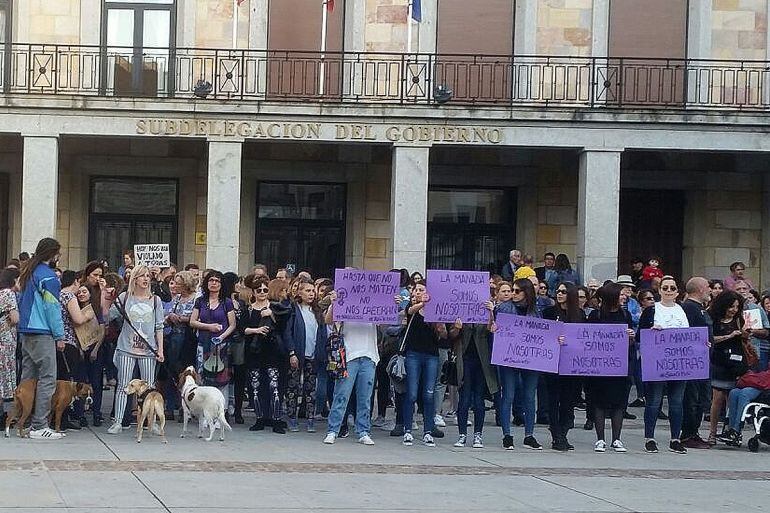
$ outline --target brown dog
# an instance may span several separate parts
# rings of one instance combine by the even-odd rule
[[[61,432],[61,420],[64,412],[72,403],[75,398],[81,398],[85,400],[91,397],[93,390],[90,384],[75,382],[64,380],[57,380],[55,392],[52,398],[52,418],[54,421],[55,430]]]
[[[168,443],[165,434],[165,406],[164,399],[161,393],[150,387],[146,381],[138,379],[132,379],[125,388],[125,393],[128,395],[136,394],[138,410],[137,423],[137,443],[141,443],[145,420],[147,423],[147,427],[150,431],[154,427],[156,418],[159,424],[159,433],[163,443]]]
[[[27,436],[24,426],[32,412],[34,404],[37,384],[37,379],[28,379],[20,382],[14,393],[14,413],[7,418],[5,436],[9,437],[11,424],[15,420],[17,424],[18,436],[23,437]],[[88,398],[92,393],[92,387],[84,383],[78,383],[62,380],[57,380],[56,387],[52,400],[52,411],[49,418],[55,421],[55,430],[60,431],[62,415],[75,397]]]

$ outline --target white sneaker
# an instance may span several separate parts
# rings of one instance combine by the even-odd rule
[[[358,442],[364,445],[369,445],[367,446],[375,445],[375,443],[372,439],[369,434],[363,434],[358,440]]]
[[[594,451],[597,452],[606,452],[606,450],[607,446],[605,441],[603,440],[599,440],[595,443],[594,447]]]
[[[120,434],[122,431],[122,426],[120,422],[115,422],[111,427],[107,429],[107,433],[112,434]]]
[[[614,450],[615,452],[624,453],[628,451],[620,440],[616,440],[612,442],[611,446]]]
[[[403,440],[402,442],[404,446],[412,446],[413,444],[414,439],[411,433],[410,432],[406,432],[403,436]]]
[[[422,440],[424,445],[428,447],[435,447],[436,445],[432,435],[429,433],[425,433]]]
[[[483,438],[482,433],[474,433],[473,445],[471,446],[474,448],[482,448],[484,447],[483,442]]]
[[[29,438],[34,439],[49,439],[54,440],[63,438],[64,434],[53,431],[48,427],[46,427],[41,429],[29,431]]]
[[[336,440],[337,436],[335,433],[329,431],[323,441],[324,444],[334,444]]]
[[[446,427],[446,423],[443,417],[439,414],[436,414],[434,418],[434,422],[435,426],[440,427]]]
[[[465,447],[466,443],[467,435],[463,434],[460,434],[458,440],[454,445],[454,447]]]

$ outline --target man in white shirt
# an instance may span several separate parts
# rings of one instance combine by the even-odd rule
[[[328,431],[323,443],[333,444],[338,436],[352,391],[355,386],[356,396],[356,430],[359,437],[358,442],[367,445],[375,445],[370,435],[371,425],[371,400],[375,378],[376,367],[379,360],[379,354],[377,346],[377,329],[374,323],[358,323],[348,322],[339,324],[345,347],[347,371],[347,376],[335,380],[334,392],[331,409],[328,419]],[[326,324],[333,324],[333,310],[337,297],[336,290],[330,293],[331,304],[326,313]]]

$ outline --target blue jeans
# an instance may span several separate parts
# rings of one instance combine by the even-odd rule
[[[407,392],[403,405],[404,429],[406,433],[411,431],[414,414],[414,407],[418,397],[418,392],[422,394],[423,407],[424,433],[430,433],[434,428],[434,415],[435,411],[434,396],[435,383],[438,372],[438,356],[417,352],[407,351],[405,363],[407,376]]]
[[[536,409],[536,392],[539,379],[539,373],[535,371],[505,367],[500,367],[500,374],[502,391],[500,421],[504,437],[511,434],[511,411],[515,398],[521,397],[523,408],[525,427],[525,436],[531,436],[534,432]]]
[[[463,356],[463,383],[459,390],[459,399],[457,411],[457,419],[459,435],[467,434],[467,424],[469,409],[473,407],[474,415],[474,433],[481,433],[483,429],[485,414],[484,396],[486,385],[481,363],[477,354],[470,357]]]
[[[347,362],[348,377],[335,380],[334,392],[331,409],[328,419],[328,432],[338,433],[344,417],[352,391],[355,385],[356,393],[356,430],[359,436],[370,433],[371,428],[370,409],[370,400],[372,395],[376,368],[376,364],[369,357],[361,357]]]
[[[662,381],[658,382],[648,382],[644,383],[646,403],[644,415],[645,433],[645,437],[649,439],[654,438],[655,428],[659,411],[661,406],[664,389],[667,389],[668,404],[669,408],[668,412],[671,435],[672,440],[679,439],[681,434],[683,418],[683,399],[687,381]]]
[[[103,396],[103,373],[104,367],[103,360],[106,349],[103,344],[99,348],[95,358],[92,362],[90,356],[95,349],[92,348],[84,354],[84,362],[88,381],[91,385],[93,390],[91,410],[95,417],[101,417],[102,400]]]
[[[757,397],[760,395],[761,391],[751,387],[730,390],[727,403],[727,409],[730,427],[737,431],[740,431],[741,420],[745,407]]]

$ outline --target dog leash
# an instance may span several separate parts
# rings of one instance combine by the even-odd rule
[[[115,306],[119,314],[122,316],[124,320],[144,344],[150,351],[157,360],[159,354],[157,350],[151,346],[142,333],[141,334],[131,321],[125,309],[125,305],[120,301],[120,297],[118,296],[115,301]],[[165,361],[157,363],[160,365],[156,365],[155,373],[154,377],[156,381],[161,367],[165,366],[167,374],[168,374],[175,387],[178,388],[178,382]],[[153,293],[153,305],[154,303],[153,312],[155,309],[155,296]]]

